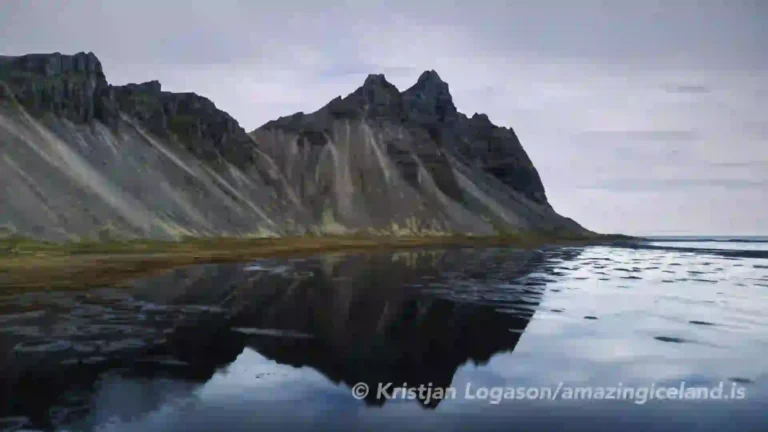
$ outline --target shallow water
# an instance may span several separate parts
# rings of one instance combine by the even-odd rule
[[[134,283],[131,289],[108,288],[77,292],[0,292],[0,430],[46,429],[137,431],[259,430],[279,426],[286,430],[375,430],[395,427],[399,430],[510,430],[766,430],[768,394],[768,244],[724,242],[704,245],[656,242],[644,247],[555,248],[532,251],[493,249],[459,249],[258,261],[234,265],[194,266]],[[670,388],[706,391],[706,400],[670,396]],[[358,400],[352,393],[367,384],[370,393]],[[393,387],[419,388],[423,391],[392,393]]]

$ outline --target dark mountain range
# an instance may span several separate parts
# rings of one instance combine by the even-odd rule
[[[121,86],[109,85],[96,55],[81,53],[71,56],[54,53],[0,58],[0,232],[54,240],[85,238],[178,238],[185,235],[265,235],[351,233],[437,235],[460,233],[484,235],[525,231],[575,234],[588,232],[575,222],[556,213],[547,201],[542,181],[512,129],[497,127],[482,113],[468,117],[457,111],[446,83],[433,71],[424,72],[413,87],[401,92],[381,75],[370,75],[359,89],[311,114],[298,113],[272,121],[250,133],[209,100],[193,93],[165,93],[157,81]]]

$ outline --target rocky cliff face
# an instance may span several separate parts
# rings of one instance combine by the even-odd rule
[[[503,181],[508,186],[522,193],[528,198],[538,203],[547,204],[544,188],[537,171],[530,160],[513,130],[495,126],[485,114],[475,114],[470,118],[458,111],[453,103],[448,84],[442,81],[435,71],[426,71],[419,78],[416,84],[402,93],[407,123],[427,129],[430,135],[442,147],[448,148],[460,155],[466,160]]]
[[[218,109],[210,100],[192,93],[174,93],[161,91],[161,84],[155,81],[144,83],[113,87],[114,98],[120,111],[137,120],[150,132],[163,139],[176,138],[190,151],[205,160],[225,159],[241,165],[253,163],[253,142],[237,122],[228,114]]]
[[[111,123],[117,114],[114,104],[110,97],[110,88],[104,76],[101,64],[93,53],[80,53],[71,56],[55,54],[32,54],[19,57],[0,57],[0,79],[8,84],[16,100],[29,112],[38,115],[48,112],[74,122],[87,122],[93,120]]]
[[[165,93],[157,81],[116,87],[108,84],[99,61],[92,53],[69,56],[56,53],[0,58],[0,203],[0,225],[3,231],[49,239],[132,237],[177,238],[182,235],[275,235],[312,233],[443,234],[460,233],[481,234],[532,230],[574,233],[586,232],[578,224],[557,214],[548,203],[540,177],[512,130],[494,126],[485,115],[464,116],[454,106],[448,87],[433,70],[423,73],[414,86],[401,92],[380,75],[370,75],[359,89],[311,114],[299,113],[272,121],[248,135],[233,118],[205,98],[192,93]]]
[[[0,57],[0,81],[5,81],[11,94],[28,112],[38,117],[49,113],[77,124],[97,121],[114,129],[118,126],[121,113],[132,117],[149,132],[162,139],[177,138],[192,152],[208,160],[213,160],[226,155],[233,161],[244,161],[239,157],[251,155],[246,149],[253,146],[253,142],[235,120],[225,112],[218,110],[210,100],[192,93],[180,93],[162,92],[160,83],[156,81],[122,86],[112,86],[107,83],[100,62],[93,53],[79,53],[71,56],[56,54],[34,54],[17,57]]]

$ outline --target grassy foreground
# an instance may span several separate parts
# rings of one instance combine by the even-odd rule
[[[312,236],[250,239],[246,238],[201,238],[172,241],[139,240],[120,242],[87,242],[55,243],[35,241],[23,238],[0,239],[0,288],[84,288],[116,284],[131,279],[161,272],[184,265],[208,263],[241,262],[256,258],[271,257],[302,256],[333,252],[360,252],[432,247],[475,246],[506,246],[520,248],[534,248],[546,245],[578,245],[629,240],[623,236],[558,237],[537,235],[506,235],[491,237],[447,236],[442,237],[328,236]]]

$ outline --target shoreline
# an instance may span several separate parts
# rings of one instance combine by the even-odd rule
[[[177,241],[133,240],[121,242],[89,242],[51,243],[20,238],[0,240],[0,289],[49,289],[60,288],[82,289],[120,284],[129,280],[169,271],[175,268],[191,265],[245,262],[249,260],[274,257],[281,258],[309,256],[328,253],[370,253],[421,248],[483,247],[510,247],[528,249],[550,246],[577,246],[634,241],[640,239],[619,235],[603,235],[564,237],[525,234],[484,237],[460,236],[307,236],[268,238],[194,238]]]

